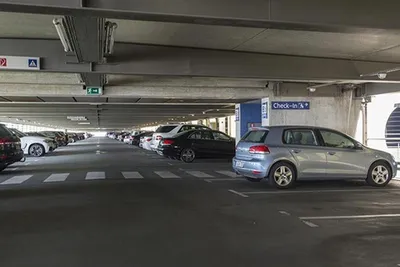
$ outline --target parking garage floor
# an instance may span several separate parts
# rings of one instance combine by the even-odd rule
[[[368,187],[362,182],[315,182],[299,183],[295,189],[279,191],[269,187],[267,182],[249,183],[231,172],[229,160],[199,160],[191,164],[162,158],[152,152],[146,151],[105,138],[93,138],[58,149],[50,155],[42,158],[28,158],[26,162],[13,165],[0,174],[0,266],[162,266],[333,266],[399,266],[400,260],[396,245],[400,243],[400,183],[396,180],[384,189]]]

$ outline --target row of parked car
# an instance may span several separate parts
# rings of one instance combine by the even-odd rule
[[[200,125],[188,125],[179,124],[161,126],[154,132],[143,132],[110,134],[109,136],[141,147],[148,150],[152,150],[163,156],[179,159],[185,162],[191,162],[200,157],[232,157],[232,167],[236,173],[253,182],[258,182],[266,178],[274,186],[281,189],[290,188],[297,180],[318,179],[365,179],[368,184],[379,187],[386,186],[397,173],[398,164],[393,156],[389,153],[369,148],[347,135],[338,131],[326,128],[306,126],[282,126],[260,127],[251,128],[241,139],[235,147],[235,140],[223,133]]]
[[[90,137],[91,135],[87,133],[66,133],[59,131],[24,132],[19,131],[18,129],[8,128],[4,125],[0,124],[0,171],[4,170],[8,166],[19,161],[24,160],[24,155],[29,155],[35,157],[41,157],[48,153],[53,151],[57,148]]]
[[[222,132],[213,130],[203,125],[175,124],[161,125],[155,132],[145,131],[137,131],[130,133],[126,132],[118,133],[108,133],[108,137],[133,145],[139,146],[144,149],[154,151],[160,155],[170,158],[182,160],[187,163],[193,162],[197,158],[232,158],[235,153],[235,139]]]

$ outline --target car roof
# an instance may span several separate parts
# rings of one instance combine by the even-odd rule
[[[309,125],[277,125],[275,126],[268,126],[252,127],[251,129],[257,130],[258,129],[272,129],[283,129],[290,128],[307,129],[321,129],[334,130],[335,132],[335,129],[332,129],[324,127]]]

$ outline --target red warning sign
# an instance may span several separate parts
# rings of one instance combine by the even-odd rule
[[[7,58],[0,58],[0,67],[7,67]]]

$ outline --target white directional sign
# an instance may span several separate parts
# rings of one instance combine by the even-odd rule
[[[17,70],[40,70],[40,58],[38,57],[30,57],[10,56],[1,56],[0,54],[0,70],[2,69]]]

